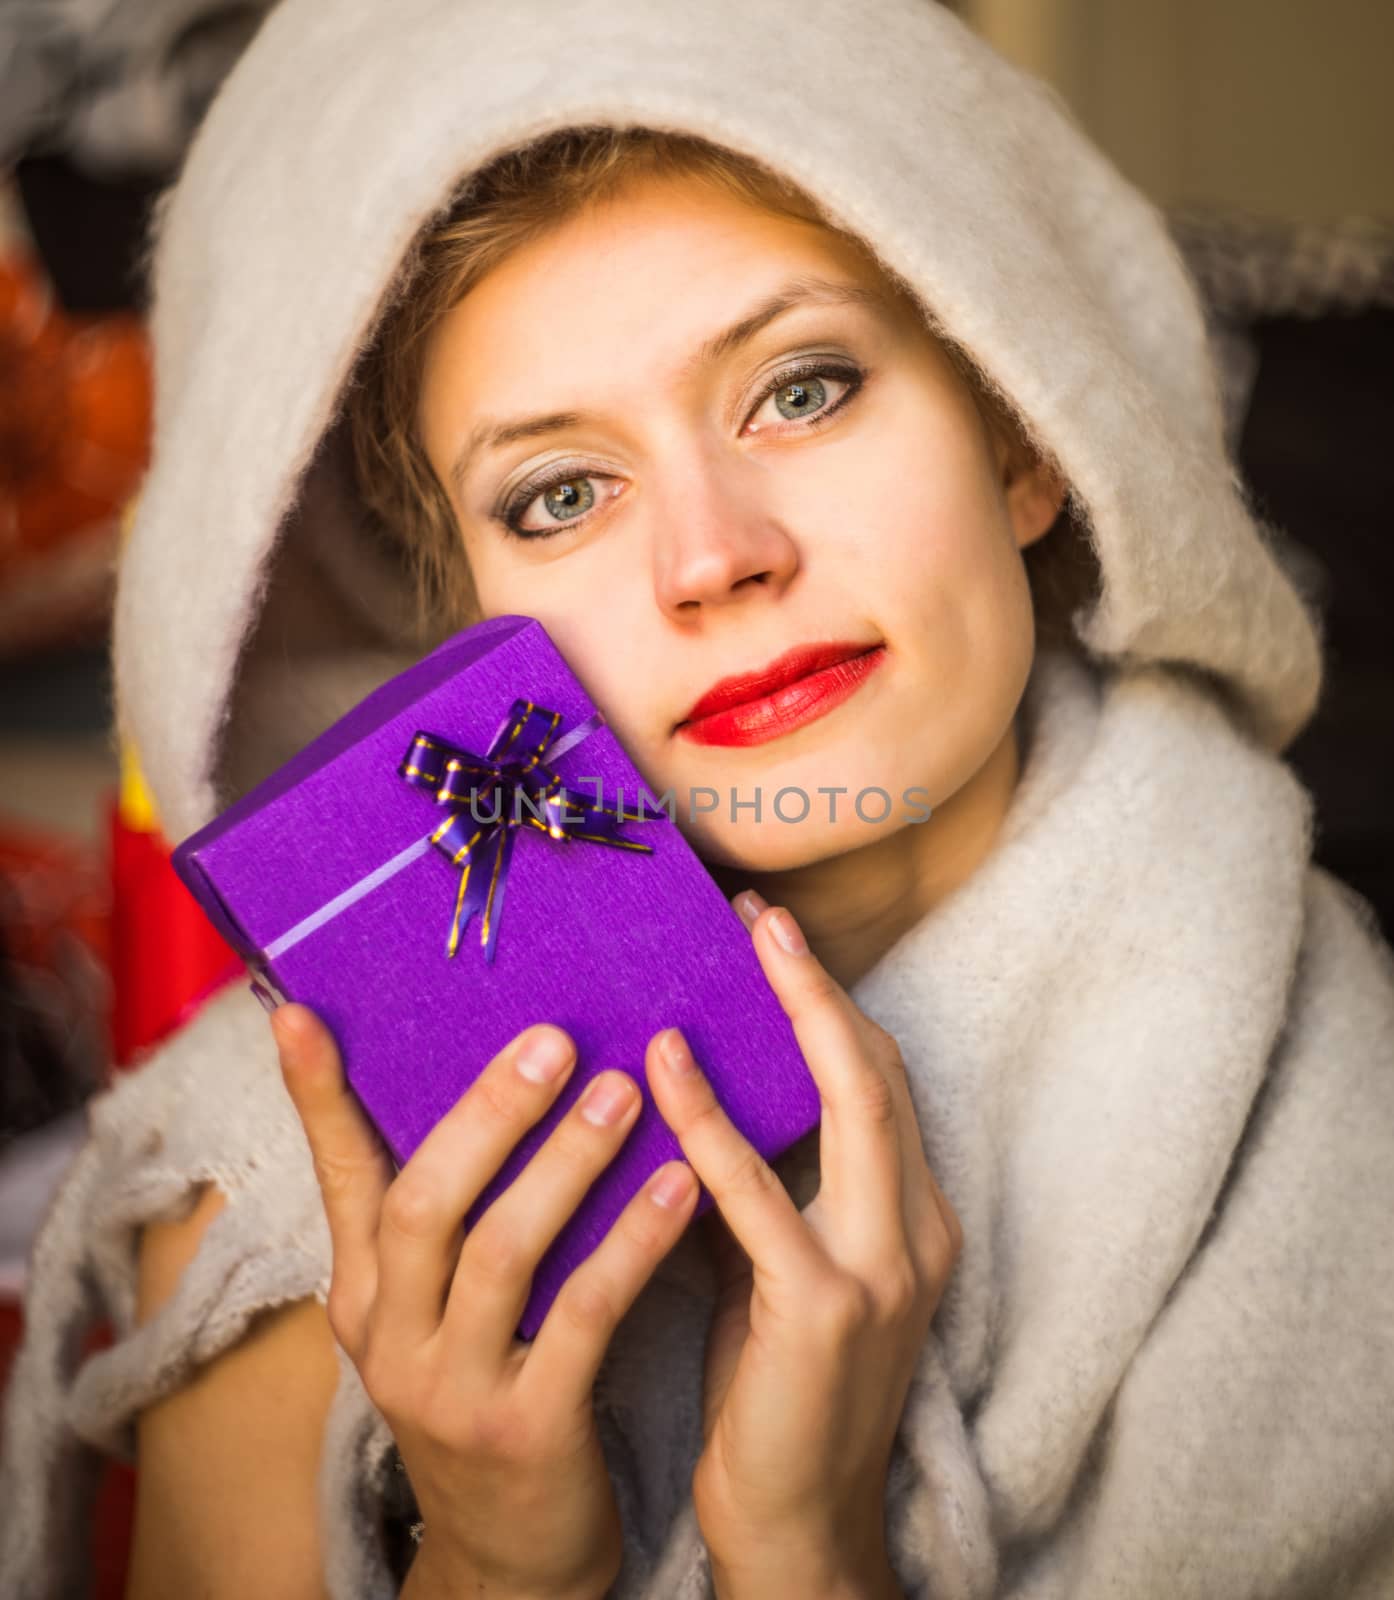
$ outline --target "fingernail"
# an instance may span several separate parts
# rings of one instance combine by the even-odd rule
[[[736,910],[747,928],[751,927],[768,903],[752,888],[747,888],[738,895],[734,903]]]
[[[792,955],[801,955],[807,953],[808,947],[803,935],[792,915],[785,909],[781,908],[770,920],[773,935],[782,948]]]
[[[558,1033],[546,1031],[532,1037],[523,1048],[516,1062],[517,1071],[525,1078],[535,1083],[547,1083],[556,1079],[567,1063],[570,1053],[568,1044]]]
[[[680,1031],[674,1028],[666,1031],[661,1037],[660,1050],[665,1066],[674,1077],[686,1077],[696,1070],[696,1062]]]
[[[609,1125],[617,1121],[631,1102],[632,1090],[627,1082],[609,1078],[594,1080],[581,1098],[581,1112],[586,1119],[597,1126]]]
[[[667,1208],[674,1208],[684,1201],[692,1189],[693,1175],[690,1168],[681,1164],[663,1170],[651,1183],[649,1189],[650,1198],[658,1205]]]
[[[304,1019],[301,1013],[282,1005],[269,1015],[269,1023],[284,1067],[286,1055],[294,1053],[302,1034]]]

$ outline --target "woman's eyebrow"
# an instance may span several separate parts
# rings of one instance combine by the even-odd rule
[[[891,294],[882,286],[803,275],[787,281],[736,321],[703,343],[681,369],[683,379],[729,354],[787,311],[808,304],[862,306],[886,316],[895,310]],[[450,479],[457,493],[462,492],[464,480],[477,456],[521,439],[537,437],[579,426],[588,419],[585,413],[568,411],[510,420],[483,419],[477,424],[450,468]]]
[[[790,280],[759,303],[747,314],[703,344],[681,370],[682,377],[689,378],[700,368],[715,362],[746,342],[784,312],[804,304],[842,305],[856,304],[884,314],[892,309],[891,297],[883,287],[805,275]]]

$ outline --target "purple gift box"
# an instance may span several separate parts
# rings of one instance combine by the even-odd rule
[[[577,1065],[547,1115],[528,1131],[464,1218],[467,1230],[518,1174],[595,1074],[620,1068],[638,1083],[644,1101],[636,1124],[539,1263],[517,1334],[533,1339],[564,1280],[595,1249],[653,1170],[684,1153],[649,1095],[643,1061],[650,1038],[669,1025],[682,1029],[733,1124],[770,1160],[819,1124],[819,1097],[788,1018],[767,980],[745,928],[536,618],[505,614],[460,632],[373,693],[269,777],[173,851],[173,866],[223,935],[248,963],[264,1005],[292,999],[313,1008],[335,1033],[351,1085],[400,1166],[495,1054],[531,1024],[553,1022],[576,1041]],[[715,1204],[703,1185],[694,1216]]]

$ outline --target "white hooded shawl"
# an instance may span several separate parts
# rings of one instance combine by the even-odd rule
[[[912,288],[1058,457],[1087,516],[1102,583],[1074,623],[1079,650],[1040,649],[1020,711],[1022,774],[995,849],[967,882],[895,943],[852,993],[900,1041],[929,1161],[966,1234],[906,1403],[886,1487],[887,1548],[913,1600],[1306,1600],[1394,1596],[1394,960],[1365,901],[1312,863],[1313,803],[1281,754],[1315,709],[1320,683],[1319,633],[1226,455],[1216,377],[1196,296],[1158,215],[1081,135],[1056,95],[1001,60],[932,0],[708,0],[693,6],[559,0],[282,0],[224,85],[152,227],[156,453],[121,564],[114,641],[118,721],[137,746],[168,836],[182,839],[431,643],[411,633],[405,571],[355,500],[338,446],[339,397],[408,244],[465,174],[505,149],[571,123],[637,123],[696,132],[757,157],[798,181]],[[258,1310],[328,1290],[330,1243],[311,1164],[260,1006],[241,982],[217,995],[143,1066],[89,1103],[90,1132],[38,1236],[0,1456],[0,1593],[17,1600],[80,1592],[84,1518],[101,1452],[132,1458],[135,1414],[235,1341]],[[704,1600],[713,1590],[690,1500],[711,1273],[690,1232],[662,1265],[617,1331],[596,1389],[597,1414],[627,1533],[616,1600]],[[343,1356],[320,1485],[327,1586],[336,1600],[395,1594],[387,1531],[412,1510],[387,1429]],[[229,1197],[165,1308],[133,1326],[139,1226],[186,1214],[204,1180]],[[817,1131],[774,1164],[801,1206],[818,1188]],[[101,1314],[116,1342],[79,1363],[80,1333]]]

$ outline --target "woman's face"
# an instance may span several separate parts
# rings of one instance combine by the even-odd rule
[[[518,612],[541,620],[658,797],[672,789],[678,825],[706,861],[764,872],[788,870],[883,839],[960,792],[1009,735],[1035,649],[1031,599],[1020,550],[1052,522],[1063,491],[1039,472],[1004,481],[1004,452],[988,434],[971,394],[916,314],[854,246],[818,226],[771,214],[694,181],[645,180],[611,203],[575,216],[493,269],[436,327],[427,352],[418,412],[423,443],[456,513],[484,616]],[[754,673],[796,647],[832,641],[875,653],[738,712],[679,727],[717,679]],[[509,427],[513,437],[480,444],[453,470],[475,436]],[[783,294],[788,308],[746,321]]]

